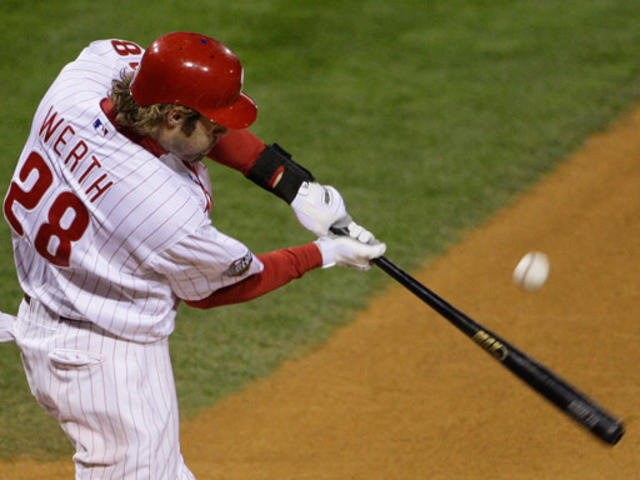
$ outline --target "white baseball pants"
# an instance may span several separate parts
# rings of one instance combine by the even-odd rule
[[[41,406],[57,420],[75,447],[76,479],[113,479],[186,480],[195,478],[184,463],[179,444],[179,419],[176,394],[167,338],[152,344],[134,343],[117,338],[88,322],[78,322],[62,319],[34,299],[21,303],[14,327],[15,340],[20,350],[30,389]]]

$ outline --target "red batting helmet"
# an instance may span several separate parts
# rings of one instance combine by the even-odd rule
[[[146,49],[131,85],[131,93],[135,102],[142,106],[160,103],[179,104],[193,109],[217,123],[230,128],[246,128],[255,121],[257,114],[257,107],[251,98],[241,92],[243,77],[243,69],[239,60],[231,50],[217,40],[200,34],[187,32],[174,32],[159,37]]]

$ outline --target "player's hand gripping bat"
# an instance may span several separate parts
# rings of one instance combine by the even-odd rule
[[[564,380],[529,356],[472,319],[437,295],[385,257],[383,256],[372,260],[372,262],[418,297],[474,341],[519,378],[570,417],[604,442],[614,445],[620,440],[625,431],[622,423]],[[332,226],[331,231],[338,236],[346,233],[344,224],[341,220]]]

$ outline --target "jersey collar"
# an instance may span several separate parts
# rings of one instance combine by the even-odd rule
[[[103,98],[100,103],[101,108],[109,120],[113,125],[117,131],[125,136],[133,142],[140,145],[155,156],[159,157],[169,152],[162,148],[158,142],[148,135],[141,135],[135,132],[132,128],[119,125],[115,120],[117,113],[113,105],[112,99],[107,98]]]

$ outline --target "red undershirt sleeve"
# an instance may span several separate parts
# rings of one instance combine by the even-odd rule
[[[263,271],[235,284],[218,290],[202,300],[194,301],[185,301],[189,306],[204,309],[248,301],[265,294],[282,286],[294,279],[302,277],[306,272],[322,265],[322,256],[317,246],[312,242],[305,245],[278,250],[264,254],[257,255],[264,265]]]
[[[226,135],[221,138],[207,156],[216,162],[239,171],[245,175],[249,172],[266,146],[261,140],[246,129],[229,129]]]

